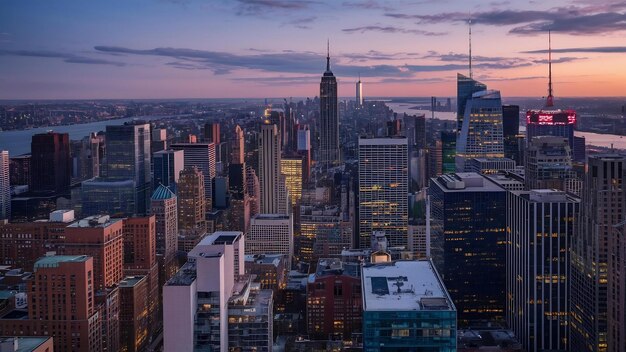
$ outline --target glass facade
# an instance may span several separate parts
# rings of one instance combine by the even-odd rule
[[[506,191],[494,185],[486,187],[469,187],[459,190],[449,190],[439,179],[432,179],[429,191],[431,198],[431,254],[438,271],[442,274],[444,283],[457,308],[460,325],[465,325],[469,322],[477,320],[495,321],[504,319],[505,294],[506,228]],[[491,182],[484,180],[485,185]]]
[[[456,311],[363,311],[363,339],[365,352],[388,351],[441,352],[456,352]]]
[[[123,217],[132,216],[136,215],[137,189],[133,180],[120,181],[105,181],[98,179],[91,179],[83,182],[81,186],[82,214],[83,217],[95,215],[110,215],[116,217]]]
[[[442,172],[445,174],[450,173],[454,173],[456,170],[455,158],[456,154],[456,133],[452,131],[441,131],[442,153]]]
[[[461,130],[463,123],[463,119],[465,115],[465,109],[467,101],[474,93],[486,90],[488,86],[471,78],[461,74],[457,74],[457,131]]]

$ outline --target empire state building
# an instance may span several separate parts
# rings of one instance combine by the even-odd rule
[[[320,148],[318,156],[318,162],[327,167],[338,163],[340,158],[339,145],[339,130],[338,109],[337,82],[335,77],[330,69],[330,59],[328,50],[327,55],[327,67],[321,79],[320,88]]]

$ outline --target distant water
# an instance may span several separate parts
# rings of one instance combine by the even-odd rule
[[[575,136],[585,137],[587,145],[610,148],[612,146],[617,149],[626,150],[626,136],[610,134],[602,134],[589,132],[575,131]],[[425,114],[427,118],[431,118],[431,111],[427,110],[417,110],[411,109],[417,105],[425,105],[424,101],[417,101],[415,102],[386,102],[387,106],[395,112],[399,114]],[[456,121],[456,113],[450,112],[435,112],[435,119]],[[523,125],[519,130],[524,130]]]
[[[32,135],[40,133],[44,133],[50,130],[61,133],[69,133],[70,140],[79,140],[93,132],[105,131],[107,125],[120,125],[126,122],[137,120],[143,120],[148,121],[163,118],[166,116],[148,116],[146,117],[136,117],[110,120],[88,123],[71,125],[43,127],[26,130],[4,131],[0,131],[0,150],[8,150],[10,156],[15,156],[27,153],[30,153]]]

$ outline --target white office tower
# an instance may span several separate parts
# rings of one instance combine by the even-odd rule
[[[406,137],[395,137],[391,138],[359,138],[358,164],[359,168],[359,248],[368,248],[370,244],[370,239],[374,231],[383,231],[388,238],[390,246],[407,246],[408,208],[407,196],[408,192],[408,146]]]
[[[9,151],[0,151],[0,220],[10,219],[11,207],[10,179],[9,174]]]
[[[280,213],[279,197],[281,168],[280,143],[280,137],[277,126],[273,124],[262,124],[258,140],[259,144],[258,152],[259,160],[259,171],[260,195],[261,199],[260,204],[260,212],[267,214],[276,214]]]
[[[579,215],[580,200],[558,190],[541,189],[529,191],[511,191],[507,194],[509,207],[507,213],[507,271],[506,316],[507,322],[525,349],[530,352],[549,351],[569,351],[571,308],[570,300],[571,274],[570,256],[576,219]]]
[[[287,268],[291,268],[291,262],[294,252],[294,240],[293,219],[291,215],[275,214],[259,214],[251,219],[250,229],[246,237],[246,254],[282,254],[286,256],[288,265]]]
[[[499,90],[484,90],[472,94],[471,98],[467,100],[464,111],[461,129],[457,135],[457,144],[456,167],[457,172],[470,172],[466,164],[469,160],[475,158],[504,158],[503,131],[502,104]]]
[[[273,299],[271,290],[259,290],[259,283],[252,283],[251,278],[244,276],[244,240],[242,232],[216,232],[205,238],[189,252],[188,261],[163,288],[164,335],[164,351],[213,351],[246,350],[250,346],[255,346],[257,351],[271,351],[273,330],[272,307]],[[247,337],[240,336],[242,331],[248,332]]]

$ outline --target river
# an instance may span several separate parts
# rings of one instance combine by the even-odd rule
[[[44,133],[51,130],[55,132],[64,133],[69,133],[70,140],[78,140],[88,135],[92,132],[105,131],[107,125],[120,125],[126,122],[137,120],[151,121],[150,120],[165,118],[167,116],[146,116],[144,117],[137,117],[107,120],[89,123],[58,126],[52,126],[23,130],[0,131],[0,150],[8,150],[10,156],[15,156],[27,153],[30,153],[32,135],[40,133]]]
[[[589,132],[575,131],[575,136],[585,137],[587,145],[610,148],[612,147],[617,149],[626,150],[626,136],[610,134],[602,134]],[[427,118],[431,118],[431,110],[416,110],[411,108],[417,105],[426,105],[422,102],[409,103],[403,102],[386,102],[387,106],[395,112],[399,114],[407,113],[408,114],[425,114]],[[456,120],[456,113],[452,112],[435,112],[435,118],[442,120]],[[520,125],[520,131],[524,131],[525,127]]]

